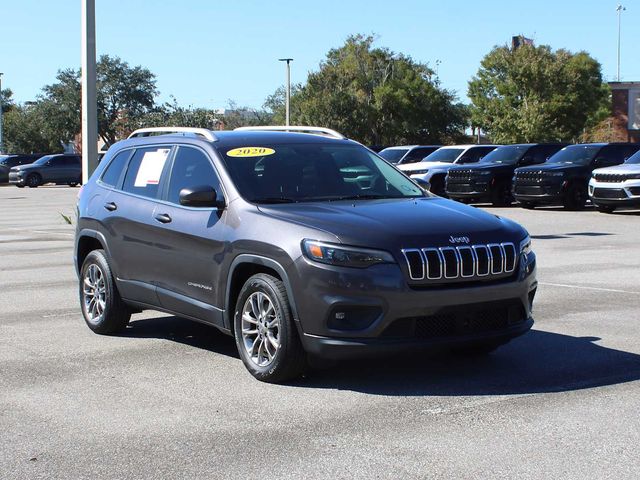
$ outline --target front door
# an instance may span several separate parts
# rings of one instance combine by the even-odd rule
[[[219,199],[223,200],[219,179],[211,160],[203,150],[192,146],[179,146],[173,160],[164,196],[155,209],[154,216],[155,240],[158,245],[158,251],[164,253],[158,262],[161,266],[155,279],[161,304],[167,309],[216,324],[222,325],[222,305],[217,305],[215,299],[221,286],[216,281],[226,246],[223,239],[227,237],[226,233],[225,216],[226,210],[212,207],[203,208],[182,206],[179,199],[180,191],[185,188],[207,185],[213,187],[218,194]]]

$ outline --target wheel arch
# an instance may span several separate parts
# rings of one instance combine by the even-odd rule
[[[77,234],[76,246],[75,248],[74,261],[76,269],[76,273],[79,275],[84,260],[89,253],[94,250],[101,249],[105,250],[106,254],[110,258],[109,252],[107,246],[106,240],[102,234],[94,230],[84,229]]]
[[[284,284],[294,320],[298,325],[298,315],[294,297],[289,278],[283,266],[275,260],[262,256],[250,254],[241,254],[235,258],[230,265],[225,294],[225,302],[224,317],[225,327],[233,332],[233,318],[235,314],[235,305],[241,289],[248,278],[258,273],[264,273],[269,274],[281,280]]]

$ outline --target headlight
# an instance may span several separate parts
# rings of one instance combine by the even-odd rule
[[[491,175],[492,172],[490,171],[476,171],[478,172],[474,172],[474,174],[482,176],[486,176]]]
[[[410,175],[422,175],[428,173],[429,170],[428,169],[424,169],[422,170],[416,170],[408,172],[406,172]]]
[[[523,255],[528,256],[531,252],[532,251],[531,246],[531,240],[530,236],[527,235],[520,243],[520,254]]]
[[[362,268],[366,268],[373,265],[383,263],[395,263],[394,258],[388,252],[362,248],[345,246],[305,239],[302,243],[302,250],[305,256],[310,260],[326,264],[340,266]]]
[[[546,175],[550,177],[562,177],[566,174],[563,172],[547,172]]]

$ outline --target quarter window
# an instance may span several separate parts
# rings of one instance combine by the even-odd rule
[[[208,156],[203,152],[194,148],[180,146],[174,159],[168,190],[168,201],[179,205],[179,199],[180,191],[185,188],[190,188],[198,186],[210,186],[214,188],[218,194],[218,198],[221,198],[220,183],[215,171]]]
[[[118,153],[109,164],[106,169],[101,179],[104,184],[114,187],[118,185],[123,171],[126,165],[126,163],[131,153],[131,150],[126,150]]]
[[[124,181],[122,189],[126,192],[131,193],[151,198],[157,197],[161,176],[171,149],[167,146],[137,149],[130,161]]]

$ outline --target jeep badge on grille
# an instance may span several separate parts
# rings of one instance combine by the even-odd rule
[[[463,243],[467,244],[471,243],[469,237],[465,236],[450,236],[449,238],[449,242],[453,244],[458,244]]]

